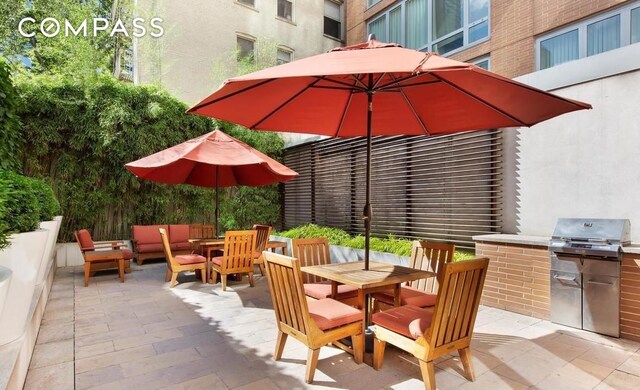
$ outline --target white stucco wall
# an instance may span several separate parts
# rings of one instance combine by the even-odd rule
[[[627,218],[631,220],[632,241],[640,242],[640,54],[640,44],[636,46],[563,65],[521,78],[533,86],[547,87],[562,84],[562,79],[580,83],[552,90],[557,94],[591,103],[593,110],[570,113],[526,129],[506,130],[506,152],[512,163],[505,166],[505,194],[513,195],[510,203],[505,202],[505,231],[528,235],[550,235],[558,217]],[[637,70],[620,69],[620,74],[611,74],[613,68],[623,65]],[[586,79],[591,81],[580,80],[579,74],[591,74]],[[613,59],[617,65],[602,67]],[[592,80],[599,74],[603,78]]]
[[[247,34],[260,40],[268,40],[273,45],[282,45],[294,50],[294,60],[325,52],[340,45],[339,41],[324,36],[324,0],[294,0],[293,23],[277,19],[277,1],[255,0],[256,8],[252,9],[231,0],[137,0],[136,12],[137,16],[158,16],[163,18],[164,36],[156,40],[145,37],[138,42],[137,68],[137,80],[142,83],[160,84],[172,94],[190,104],[196,103],[214,91],[225,78],[234,76],[236,41],[237,34]]]

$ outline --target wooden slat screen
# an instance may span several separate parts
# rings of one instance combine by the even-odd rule
[[[501,225],[501,131],[491,130],[435,137],[375,137],[373,141],[372,205],[373,211],[372,235],[382,237],[392,234],[398,237],[427,239],[452,242],[461,247],[473,247],[472,235],[500,232]],[[341,228],[353,234],[361,234],[365,231],[361,218],[365,192],[366,140],[362,137],[324,140],[292,147],[285,150],[283,162],[301,175],[284,185],[284,229],[310,223]]]

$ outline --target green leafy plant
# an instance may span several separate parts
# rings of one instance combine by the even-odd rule
[[[351,236],[346,232],[340,229],[315,225],[314,223],[293,228],[286,231],[273,233],[277,235],[289,238],[304,238],[327,237],[330,244],[344,246],[356,249],[365,249],[365,237],[361,235]],[[410,256],[413,240],[395,238],[397,237],[390,235],[386,238],[371,237],[370,242],[370,249],[375,251],[391,253],[400,256]],[[454,261],[471,259],[475,257],[473,251],[464,249],[457,249],[454,255]]]
[[[3,170],[0,173],[0,180],[3,184],[5,201],[4,202],[4,211],[0,217],[2,220],[1,225],[5,226],[4,234],[8,234],[32,231],[38,228],[40,220],[40,204],[36,195],[36,190],[33,184],[33,179],[23,176],[11,171]]]
[[[21,146],[23,142],[20,130],[20,121],[16,111],[18,103],[18,95],[16,89],[12,83],[10,65],[0,56],[0,169],[20,170],[20,162],[16,152]]]
[[[36,196],[39,206],[40,213],[39,218],[40,221],[48,221],[52,220],[54,216],[59,215],[60,211],[60,205],[51,186],[42,179],[34,178],[29,178],[32,187]]]
[[[138,179],[124,168],[124,164],[209,132],[219,127],[233,136],[275,158],[280,158],[283,143],[275,133],[252,132],[241,127],[185,113],[187,106],[164,91],[152,86],[138,86],[103,75],[81,81],[68,76],[43,75],[19,76],[15,82],[20,95],[18,113],[23,123],[24,145],[19,152],[25,174],[36,177],[45,177],[55,190],[64,213],[65,223],[62,227],[61,238],[71,240],[75,229],[89,228],[96,240],[128,238],[132,224],[181,223],[212,223],[214,211],[214,189],[184,185],[164,185]],[[258,222],[274,224],[279,216],[279,193],[274,186],[256,188],[221,190],[221,220],[226,229],[244,228]]]

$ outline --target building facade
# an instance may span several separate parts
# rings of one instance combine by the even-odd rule
[[[406,47],[427,51],[434,51],[453,59],[476,63],[497,73],[563,96],[592,103],[593,110],[570,113],[537,125],[530,129],[502,129],[502,149],[494,158],[501,174],[500,190],[496,197],[501,205],[499,232],[550,236],[558,217],[627,218],[632,222],[632,241],[640,241],[640,209],[637,205],[637,195],[640,191],[640,160],[637,156],[640,145],[640,124],[636,111],[640,100],[640,1],[542,0],[490,1],[486,0],[354,0],[345,3],[347,44],[363,42],[371,32],[381,41],[396,41]]]
[[[254,68],[269,66],[321,53],[340,45],[344,38],[343,7],[342,0],[186,0],[182,1],[164,0],[136,0],[136,16],[161,17],[164,34],[161,38],[140,40],[135,43],[135,82],[161,85],[175,96],[190,104],[196,103],[216,89],[224,79]]]

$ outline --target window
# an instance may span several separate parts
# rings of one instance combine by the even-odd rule
[[[276,61],[278,65],[291,62],[292,61],[293,51],[289,49],[279,47],[277,50],[277,56]]]
[[[237,57],[238,61],[245,60],[253,61],[254,57],[254,45],[255,41],[249,38],[238,36],[237,39]]]
[[[371,7],[381,1],[382,0],[367,0],[367,8]]]
[[[630,40],[632,44],[640,42],[640,7],[636,8],[631,11],[631,38]]]
[[[378,40],[399,43],[409,48],[426,51],[433,51],[442,54],[451,54],[464,48],[471,44],[481,41],[489,36],[489,0],[404,0],[395,4],[368,24],[368,33],[375,33]]]
[[[291,21],[292,19],[292,1],[284,0],[278,0],[277,3],[277,16],[280,18],[285,19]]]
[[[249,6],[253,8],[255,8],[255,0],[235,0],[239,3]]]
[[[477,66],[486,70],[490,70],[490,58],[488,55],[476,59],[471,61],[469,61],[473,64],[477,65]]]
[[[577,59],[579,50],[578,43],[578,30],[573,30],[560,35],[540,42],[540,68],[544,69],[558,65],[565,62]]]
[[[341,5],[333,1],[329,0],[324,0],[324,34],[338,39],[342,39],[341,14]]]
[[[536,57],[537,69],[546,69],[570,61],[602,53],[635,43],[640,41],[640,1],[636,1],[629,5],[623,6],[542,36],[536,40]]]

